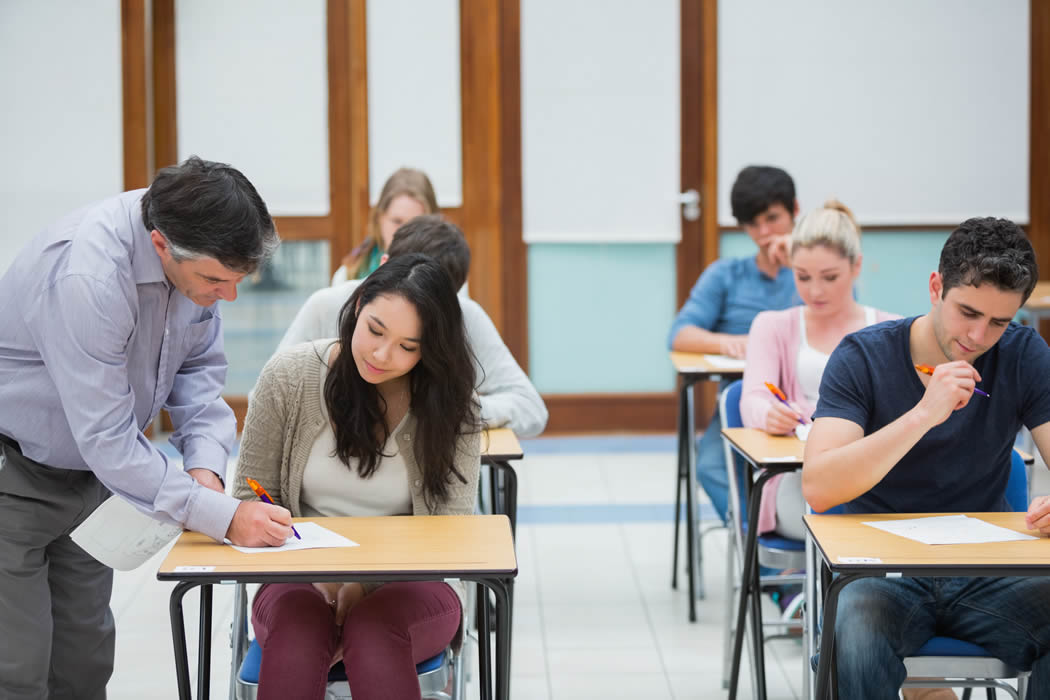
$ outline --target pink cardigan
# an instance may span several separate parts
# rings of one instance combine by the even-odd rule
[[[748,337],[746,359],[740,407],[744,426],[765,430],[767,413],[775,399],[763,382],[775,383],[784,393],[788,400],[797,404],[807,420],[817,408],[807,402],[800,387],[796,371],[800,342],[800,306],[778,311],[765,311],[758,314],[751,325]],[[781,477],[777,476],[770,480],[763,491],[757,532],[763,534],[774,530],[776,525],[776,493]],[[901,317],[897,315],[876,310],[876,323]]]

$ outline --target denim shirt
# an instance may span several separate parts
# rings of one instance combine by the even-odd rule
[[[169,411],[176,429],[170,441],[183,454],[185,469],[206,468],[223,477],[235,436],[235,419],[220,395],[227,375],[218,307],[199,307],[169,284],[141,217],[140,203],[145,189],[122,194],[72,213],[36,235],[0,279],[0,433],[17,440],[25,457],[52,467],[92,471],[105,486],[146,513],[222,540],[238,501],[201,486],[154,447],[142,433],[163,406]]]
[[[687,300],[673,321],[668,338],[669,348],[680,330],[687,326],[695,326],[712,332],[736,335],[746,335],[755,316],[762,311],[783,309],[802,303],[796,292],[792,269],[781,267],[774,279],[759,270],[755,258],[751,257],[720,259],[708,266],[694,285]]]

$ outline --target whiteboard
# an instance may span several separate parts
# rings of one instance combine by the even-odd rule
[[[1025,0],[804,0],[723,0],[718,7],[718,180],[720,225],[734,225],[728,194],[738,171],[748,164],[770,164],[785,168],[794,177],[802,212],[818,206],[834,195],[851,207],[862,224],[954,225],[971,216],[1000,216],[1027,224],[1029,207],[1029,3]]]

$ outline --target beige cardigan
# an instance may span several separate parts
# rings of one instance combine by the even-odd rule
[[[248,476],[258,481],[278,504],[288,508],[294,517],[301,517],[301,484],[306,465],[313,443],[324,427],[324,416],[321,411],[320,371],[332,339],[295,345],[273,356],[263,369],[250,401],[241,441],[234,483],[234,496],[242,501],[257,499],[245,481]],[[412,441],[417,432],[417,419],[410,413],[394,437],[406,464],[412,493],[413,515],[474,514],[480,468],[480,433],[461,436],[457,447],[456,468],[468,481],[464,484],[454,475],[450,481],[447,501],[433,509],[428,508],[423,496],[423,474],[416,461]],[[465,587],[459,580],[450,583],[459,595],[465,615],[466,611]],[[364,586],[369,593],[381,584],[371,583]]]

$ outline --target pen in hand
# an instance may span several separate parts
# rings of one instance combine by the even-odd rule
[[[765,385],[776,398],[793,411],[795,410],[788,401],[781,389],[772,383],[764,382]],[[799,416],[797,419],[801,425],[807,425]]]
[[[916,370],[922,373],[932,376],[935,368],[931,367],[927,365],[920,365],[916,364],[918,365],[914,365]],[[979,388],[975,387],[973,391],[978,394],[990,398],[989,394]]]
[[[254,479],[246,477],[246,482],[252,490],[260,499],[269,504],[274,505],[274,503],[272,499],[263,487]],[[301,540],[300,536],[292,525],[292,531],[296,538]]]

